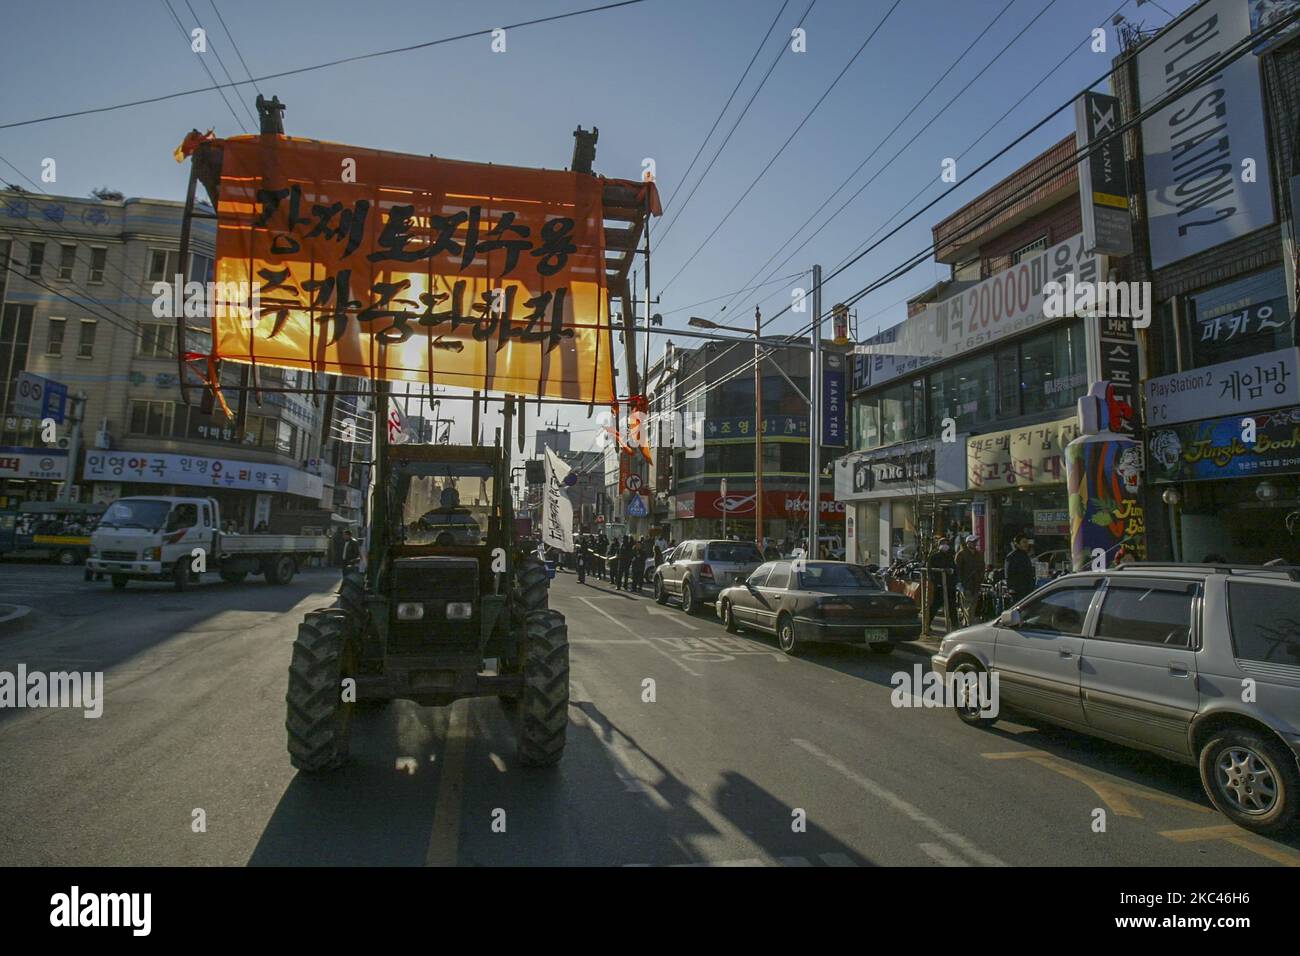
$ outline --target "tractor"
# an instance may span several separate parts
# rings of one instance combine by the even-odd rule
[[[527,766],[556,765],[564,752],[569,694],[569,649],[564,615],[548,608],[548,576],[544,563],[514,540],[509,439],[515,399],[505,400],[505,426],[493,446],[461,446],[390,443],[383,419],[389,396],[386,383],[376,382],[377,408],[370,487],[370,520],[363,572],[346,572],[333,607],[308,612],[293,644],[287,698],[288,749],[292,766],[307,772],[330,771],[347,762],[351,721],[357,709],[376,709],[400,698],[427,706],[446,706],[461,698],[496,696],[515,727],[519,762]]]

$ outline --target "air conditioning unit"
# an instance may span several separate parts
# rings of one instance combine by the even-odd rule
[[[56,445],[59,450],[68,450],[71,446],[71,440],[69,437],[65,436],[57,439]]]

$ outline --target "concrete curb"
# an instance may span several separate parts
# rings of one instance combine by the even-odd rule
[[[33,609],[29,606],[0,603],[0,630],[13,629],[21,625],[22,620],[28,616]]]

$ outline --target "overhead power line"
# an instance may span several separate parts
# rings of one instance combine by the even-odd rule
[[[645,0],[621,0],[608,4],[465,33],[410,45],[340,58],[321,63],[258,76],[249,80],[173,92],[111,105],[66,112],[1,124],[0,129],[8,129],[80,116],[114,111],[242,85],[246,82],[253,84],[328,68],[344,64],[419,50],[475,37],[490,36],[495,29],[511,30],[619,8],[641,3]]]
[[[676,272],[659,290],[662,294],[689,266],[723,226],[808,122],[844,76],[864,51],[900,4],[902,0],[895,0],[889,9],[871,31],[860,46],[831,83],[759,173],[730,208],[718,221],[705,239]]]
[[[1300,9],[1285,16],[1264,30],[1247,36],[1212,58],[1146,108],[1105,135],[1076,150],[1073,155],[1040,172],[1014,193],[1005,198],[949,238],[951,242],[980,228],[1048,181],[1142,123],[1146,119],[1158,113],[1261,44],[1300,22]],[[842,302],[846,305],[852,305],[871,292],[901,277],[928,259],[936,247],[931,244]],[[760,347],[759,355],[719,380],[693,392],[669,411],[676,412],[696,396],[752,369],[756,363],[781,346]],[[1077,94],[1064,105],[1053,111],[977,169],[976,174],[1078,99]],[[802,330],[786,336],[784,340],[790,342],[811,330],[811,323]],[[944,197],[940,196],[898,227],[900,229]],[[1110,75],[1109,71],[1083,88],[1090,89]],[[823,278],[823,285],[846,267],[849,263]],[[828,312],[813,320],[823,322]],[[773,320],[789,308],[788,306],[773,316]]]
[[[689,178],[690,174],[708,142],[726,113],[747,76],[762,49],[766,44],[782,14],[783,14],[790,0],[783,0],[780,8],[754,52],[736,84],[700,145],[676,188],[663,204],[662,210],[666,213],[681,187]]]
[[[736,118],[716,151],[683,203],[665,226],[659,242],[663,241],[679,219],[704,180],[712,169],[733,135],[783,56],[785,51],[784,39],[781,47],[769,65],[765,73]],[[817,0],[811,0],[797,23],[802,26]]]

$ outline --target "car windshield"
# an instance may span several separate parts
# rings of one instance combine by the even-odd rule
[[[762,555],[754,544],[741,542],[713,542],[708,545],[706,560],[725,563],[757,564],[763,561]]]
[[[884,590],[882,582],[863,568],[852,564],[811,562],[807,564],[799,574],[800,587],[811,590],[834,589],[851,589]]]
[[[154,532],[162,527],[171,509],[171,502],[147,499],[119,500],[113,503],[104,514],[99,526],[107,528],[140,528]]]

